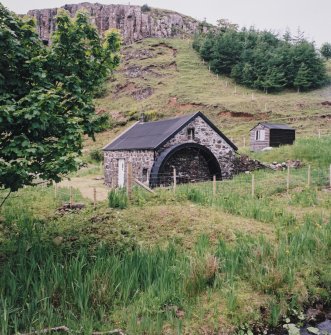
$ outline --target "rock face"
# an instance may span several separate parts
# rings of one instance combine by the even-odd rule
[[[139,6],[125,5],[105,5],[97,3],[93,4],[85,2],[84,3],[68,5],[61,7],[69,12],[72,17],[78,10],[85,10],[90,14],[92,23],[95,24],[100,34],[112,28],[120,29],[124,43],[128,44],[149,37],[166,38],[180,36],[192,35],[197,29],[199,25],[199,21],[189,17],[170,11],[151,8],[147,10]],[[46,42],[50,40],[50,36],[56,28],[55,18],[57,14],[58,8],[51,9],[31,10],[26,14],[35,18],[37,22],[38,33],[41,39]]]

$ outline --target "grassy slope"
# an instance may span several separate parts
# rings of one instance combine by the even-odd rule
[[[307,169],[291,171],[292,179],[290,194],[286,195],[286,172],[273,173],[268,171],[256,172],[256,198],[250,196],[251,175],[244,175],[217,185],[217,197],[212,197],[212,185],[208,183],[178,187],[176,194],[167,190],[158,190],[157,198],[136,188],[133,204],[124,210],[108,209],[106,203],[100,203],[95,211],[86,199],[87,208],[77,213],[62,214],[54,211],[64,200],[68,201],[69,191],[58,190],[59,199],[55,200],[52,188],[23,189],[5,205],[0,223],[0,302],[0,333],[10,333],[7,326],[17,325],[17,330],[24,331],[65,324],[74,330],[89,333],[92,329],[107,330],[119,327],[131,334],[199,334],[230,333],[238,326],[254,327],[254,334],[260,326],[276,326],[285,314],[295,320],[294,312],[302,309],[305,304],[319,301],[330,302],[331,274],[329,265],[331,240],[330,191],[325,188],[331,156],[325,157],[314,154],[318,145],[324,153],[330,148],[330,139],[316,139],[314,145],[306,146],[306,141],[298,141],[292,153],[285,147],[277,150],[279,157],[300,152],[300,158],[312,165],[312,189],[305,189]],[[113,245],[121,252],[118,257],[105,248]],[[133,255],[130,250],[136,246],[140,246]],[[318,168],[323,168],[324,176]]]
[[[240,146],[244,135],[248,144],[249,129],[260,121],[286,122],[298,129],[298,136],[309,136],[317,133],[319,128],[324,134],[329,131],[331,106],[322,106],[321,102],[331,99],[331,86],[322,89],[306,93],[287,92],[278,94],[265,94],[235,85],[230,79],[222,77],[218,78],[213,74],[209,73],[207,65],[203,64],[191,46],[191,42],[187,40],[166,40],[148,39],[141,42],[123,48],[124,54],[121,67],[115,75],[115,80],[108,82],[106,94],[95,102],[99,108],[110,113],[124,124],[133,115],[137,116],[142,112],[153,114],[156,118],[180,115],[200,110],[206,113],[209,118]],[[101,147],[117,134],[124,129],[120,126],[114,130],[99,135],[96,143],[88,141],[86,147]],[[132,92],[145,87],[153,88],[153,94],[145,99],[137,100],[131,96]],[[128,69],[134,66],[146,70],[142,73],[129,74]],[[313,117],[315,115],[329,115],[328,118]],[[328,71],[331,72],[331,63],[328,63]]]
[[[51,188],[23,189],[6,204],[0,219],[0,265],[4,270],[0,272],[0,330],[1,334],[37,329],[64,324],[77,331],[90,333],[92,329],[106,330],[122,327],[130,334],[196,334],[231,333],[236,327],[248,323],[255,330],[266,324],[274,326],[281,320],[281,316],[302,309],[305,304],[321,300],[330,302],[331,276],[329,265],[331,240],[330,193],[325,189],[330,161],[330,138],[311,141],[300,140],[293,146],[256,154],[257,158],[267,161],[293,159],[300,159],[312,165],[312,190],[305,189],[307,170],[293,171],[291,191],[286,195],[286,173],[261,172],[256,174],[256,199],[250,198],[251,175],[244,175],[217,185],[217,197],[213,200],[211,184],[178,187],[177,194],[161,189],[155,198],[139,190],[135,190],[133,204],[123,211],[110,209],[104,201],[94,211],[89,200],[77,195],[76,199],[87,203],[87,208],[78,213],[62,214],[54,210],[70,198],[68,190],[59,189],[57,201]],[[160,44],[160,40],[146,40],[126,48],[126,53],[149,48],[156,58],[127,60],[122,66],[138,65],[144,67],[154,64],[153,72],[137,78],[127,78],[124,72],[116,73],[117,81],[108,83],[108,94],[97,100],[98,107],[111,113],[118,122],[126,123],[132,115],[145,111],[157,117],[175,116],[202,109],[227,135],[239,138],[246,134],[251,126],[262,119],[331,113],[329,107],[322,107],[320,101],[331,100],[329,88],[305,94],[289,93],[268,96],[253,91],[255,100],[251,101],[252,91],[239,87],[235,95],[233,83],[224,78],[216,79],[200,61],[187,42],[180,40],[166,40],[168,47]],[[314,133],[318,127],[327,130],[326,120],[302,118],[290,123],[308,130],[308,135]],[[98,135],[96,143],[86,141],[86,148],[100,147],[121,131],[126,125]],[[129,95],[134,91],[150,85],[155,91],[149,98],[137,101]],[[119,248],[122,259],[103,250],[96,251],[100,244]],[[232,117],[228,111],[249,113],[253,116]],[[123,252],[136,246],[143,247],[133,255]],[[126,89],[117,89],[128,82],[133,83]],[[265,103],[271,113],[264,113]]]

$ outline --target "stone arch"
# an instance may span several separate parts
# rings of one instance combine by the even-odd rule
[[[197,143],[185,143],[183,144],[178,144],[165,149],[157,158],[153,165],[150,176],[150,186],[155,187],[161,184],[168,185],[173,182],[172,175],[173,167],[175,167],[177,172],[177,177],[178,183],[184,183],[190,181],[212,180],[213,176],[215,175],[217,180],[222,180],[220,164],[217,159],[211,151],[206,147]]]

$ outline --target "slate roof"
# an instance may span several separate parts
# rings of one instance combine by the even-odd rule
[[[295,130],[295,129],[285,124],[281,124],[269,123],[262,122],[260,123],[251,129],[252,130],[258,126],[259,125],[263,125],[265,127],[269,129],[274,129],[291,130]]]
[[[124,132],[109,144],[103,148],[104,151],[129,150],[156,149],[162,145],[194,119],[199,116],[203,118],[235,151],[237,147],[214,125],[200,112],[184,116],[165,120],[144,123],[138,122]]]

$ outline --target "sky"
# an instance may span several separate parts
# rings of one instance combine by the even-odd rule
[[[202,0],[198,1],[194,0],[131,0],[130,5],[142,5],[146,3],[151,7],[155,7],[173,10],[193,17],[200,20],[206,19],[207,22],[215,24],[218,19],[223,18],[237,24],[241,27],[247,27],[254,26],[259,29],[266,29],[282,34],[288,28],[294,36],[298,28],[305,33],[306,38],[316,42],[317,47],[326,42],[331,42],[331,0]],[[32,9],[52,8],[74,3],[86,2],[88,0],[0,0],[1,3],[11,10],[19,14],[23,14]],[[106,4],[129,4],[129,1],[113,0],[93,0],[89,2],[96,2]]]

